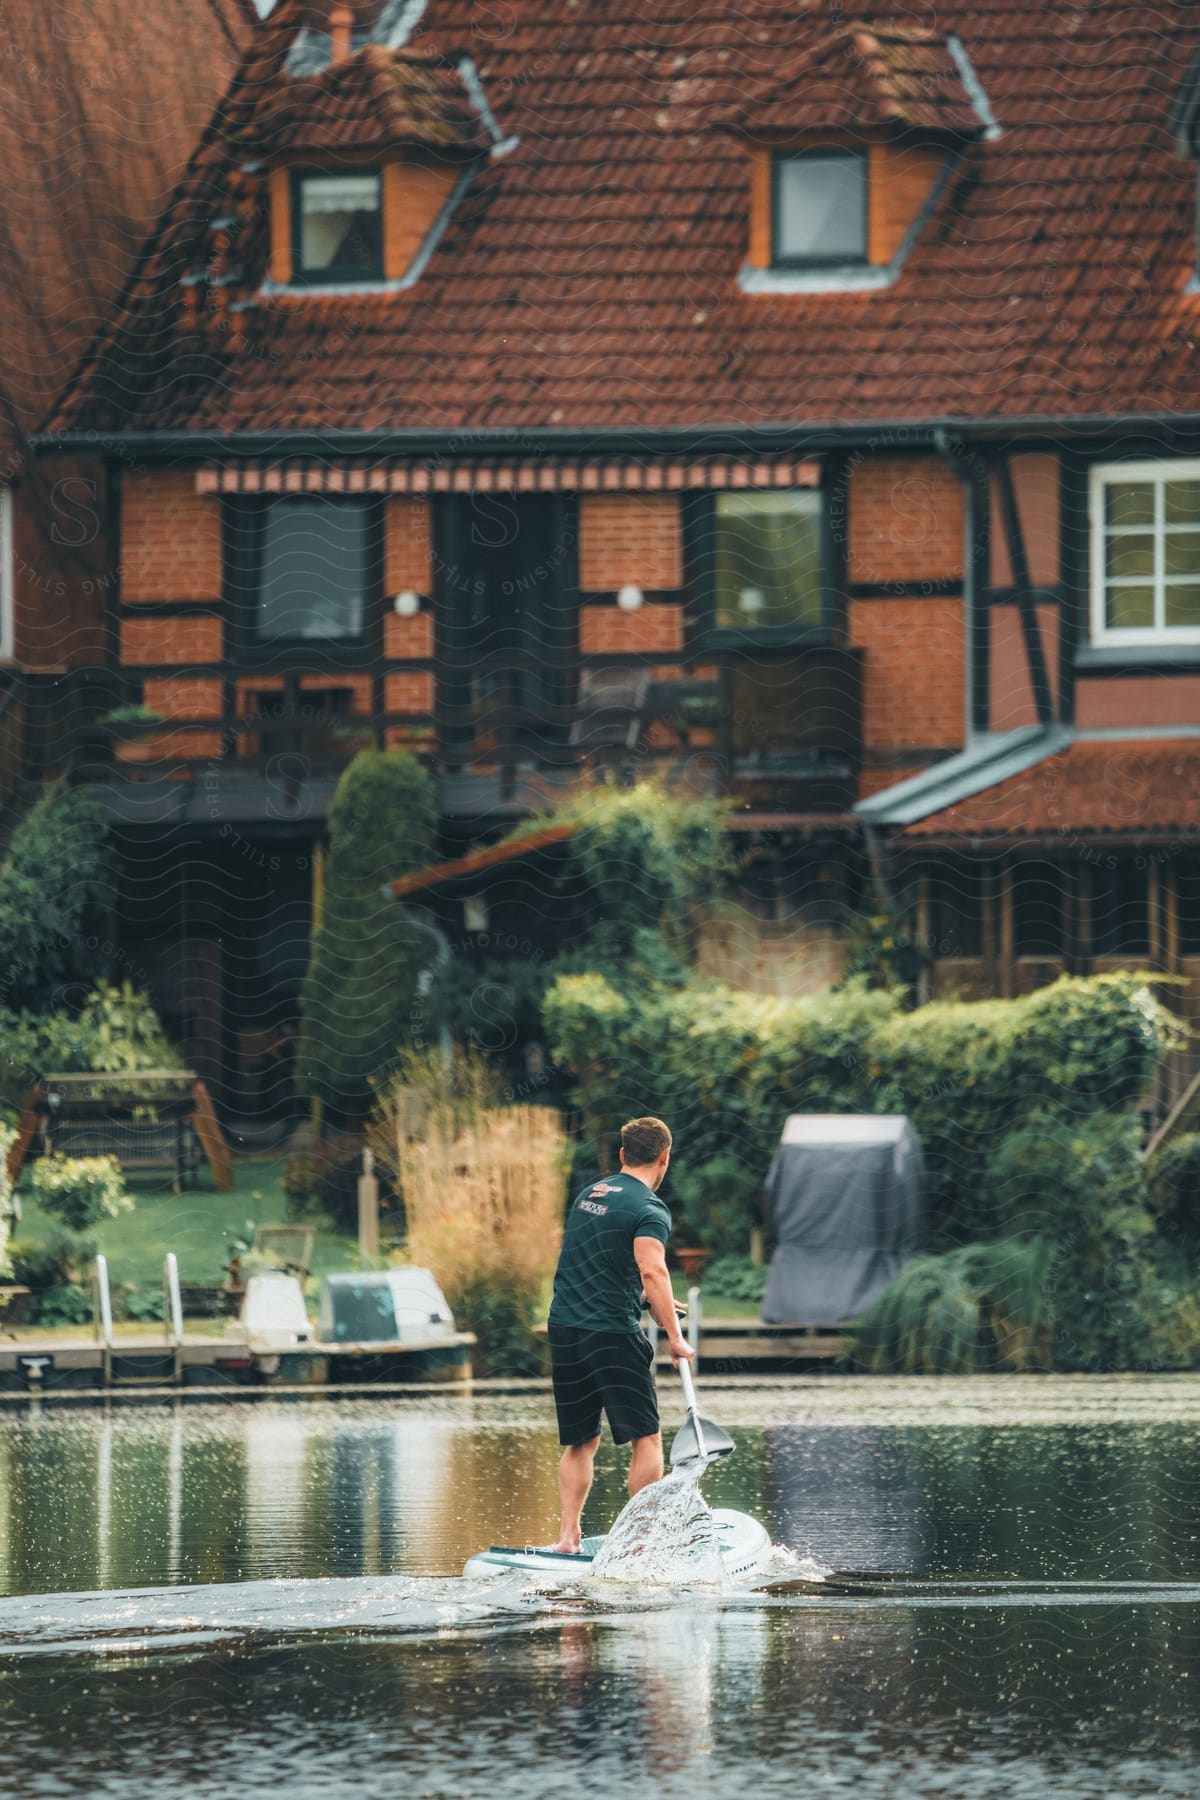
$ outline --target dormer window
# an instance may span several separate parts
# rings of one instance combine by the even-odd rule
[[[787,269],[866,263],[868,259],[867,228],[868,157],[862,149],[830,149],[776,151],[772,158],[772,267]]]
[[[381,175],[377,169],[336,172],[299,169],[292,172],[293,282],[301,284],[347,284],[382,281],[384,274],[384,246]]]
[[[281,80],[264,95],[262,114],[240,148],[255,152],[241,172],[269,167],[270,259],[263,292],[345,297],[401,291],[418,281],[452,219],[459,199],[487,160],[510,153],[517,140],[503,137],[471,58],[408,50],[401,41],[417,14],[400,0],[376,0],[353,9],[339,4],[328,13],[330,31],[301,30]]]
[[[745,141],[750,182],[747,257],[737,281],[746,293],[801,294],[878,291],[892,286],[972,144],[993,141],[1001,132],[964,45],[955,34],[913,26],[874,25],[850,19],[820,38],[782,74],[772,66],[764,70],[761,84],[751,83],[742,110],[727,126]]]

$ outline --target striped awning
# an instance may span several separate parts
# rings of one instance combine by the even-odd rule
[[[465,458],[391,460],[372,464],[312,459],[246,461],[200,467],[196,474],[196,491],[201,494],[422,494],[488,492],[655,492],[700,489],[819,487],[820,460],[791,457],[745,458],[722,456],[697,460],[548,458],[541,459]]]

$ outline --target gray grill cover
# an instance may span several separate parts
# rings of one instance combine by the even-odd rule
[[[843,1323],[860,1315],[923,1244],[924,1159],[918,1135],[904,1116],[794,1115],[788,1119],[766,1181],[766,1195],[776,1244],[761,1312],[764,1322],[811,1325]]]

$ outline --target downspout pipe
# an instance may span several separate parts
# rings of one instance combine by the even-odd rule
[[[383,897],[397,905],[402,918],[409,927],[430,940],[434,948],[433,961],[419,972],[416,985],[418,995],[422,1000],[429,994],[434,970],[453,958],[451,946],[446,933],[419,909],[410,905],[394,901],[391,882],[384,882],[379,889]],[[449,1072],[453,1059],[453,1039],[448,1025],[443,1021],[438,1031],[439,1049],[444,1069]]]
[[[888,867],[890,859],[890,837],[877,825],[865,819],[860,821],[871,870],[872,883],[877,893],[889,910],[894,906],[894,897],[888,875]]]

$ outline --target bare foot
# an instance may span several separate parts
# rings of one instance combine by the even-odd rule
[[[572,1536],[564,1533],[553,1547],[555,1552],[565,1554],[577,1554],[581,1547],[581,1534],[577,1533]]]

